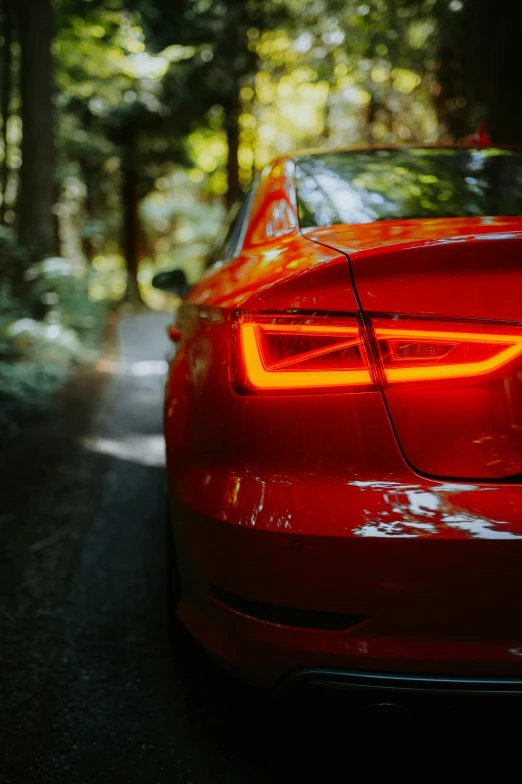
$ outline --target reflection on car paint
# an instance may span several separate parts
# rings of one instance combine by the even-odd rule
[[[344,531],[345,537],[384,538],[417,538],[522,539],[522,534],[513,529],[513,524],[472,510],[469,498],[479,499],[485,494],[495,495],[496,487],[484,485],[464,485],[448,483],[422,485],[392,481],[352,480],[343,484],[347,491],[345,516],[349,522],[351,510],[360,508],[361,524],[354,526],[345,525]],[[201,476],[201,484],[207,488],[212,481],[216,487],[224,486],[220,496],[221,519],[235,525],[270,531],[294,531],[301,535],[307,531],[300,522],[303,511],[299,505],[299,492],[307,478],[273,473],[269,479],[259,477],[246,467],[241,474],[233,471],[227,474],[206,472]],[[467,508],[460,507],[458,496],[464,498]],[[314,528],[314,536],[321,536],[320,525]],[[293,524],[297,513],[298,523]]]
[[[503,530],[501,526],[509,526],[509,523],[484,517],[460,509],[451,502],[450,497],[452,493],[466,492],[491,491],[492,488],[469,485],[464,486],[456,484],[435,485],[429,490],[424,487],[394,483],[354,482],[363,489],[371,489],[382,494],[382,498],[390,506],[390,511],[382,511],[380,517],[366,510],[367,521],[353,530],[353,534],[365,537],[416,537],[428,534],[434,535],[439,534],[446,528],[456,529],[471,538],[492,539],[507,539],[522,538],[522,534],[516,534],[509,530]],[[391,514],[397,515],[397,520],[380,519]]]

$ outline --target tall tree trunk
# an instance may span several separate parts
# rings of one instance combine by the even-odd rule
[[[9,148],[7,130],[11,97],[12,83],[12,53],[11,49],[13,36],[13,22],[11,0],[3,0],[3,50],[1,104],[3,151],[3,157],[1,173],[1,181],[0,185],[2,196],[2,200],[0,208],[0,222],[5,223],[6,201],[6,197],[9,173],[9,165],[8,158]]]
[[[496,21],[495,38],[490,42],[489,61],[487,65],[488,75],[484,99],[492,108],[488,119],[490,132],[494,142],[508,144],[522,144],[522,105],[520,101],[520,42],[522,38],[522,3],[518,0],[500,0],[500,3],[490,3],[483,26],[483,42],[489,41],[491,17]]]
[[[85,215],[84,220],[89,226],[89,235],[82,234],[82,247],[85,257],[89,264],[92,264],[93,259],[96,254],[96,250],[93,244],[91,233],[92,229],[92,224],[94,217],[94,181],[97,171],[91,167],[85,160],[81,164],[83,179],[85,185],[86,193],[84,205]]]
[[[23,129],[22,148],[22,164],[20,178],[19,225],[20,242],[38,257],[55,251],[55,237],[53,215],[53,207],[55,194],[54,127],[52,96],[52,64],[53,12],[51,0],[16,0],[21,51],[21,112]]]
[[[139,257],[140,224],[139,213],[138,180],[135,157],[135,139],[134,134],[129,134],[127,139],[122,158],[122,196],[123,218],[123,248],[127,269],[127,285],[125,299],[131,302],[140,302],[141,298],[138,283]]]
[[[226,114],[225,126],[226,130],[228,150],[227,157],[227,177],[228,187],[226,197],[227,206],[230,206],[235,199],[239,188],[239,164],[238,160],[239,142],[239,121],[240,107],[235,107],[228,110]]]
[[[82,233],[82,244],[83,252],[89,264],[91,264],[96,254],[96,249],[93,243],[92,231],[95,212],[96,200],[95,196],[96,192],[96,182],[100,175],[100,169],[99,164],[93,162],[92,156],[88,154],[79,160],[86,191],[84,205],[84,225]],[[81,121],[84,128],[89,132],[93,132],[93,115],[87,108],[82,114]],[[88,231],[87,236],[85,233],[85,223],[88,227]]]
[[[473,133],[480,122],[486,122],[488,131],[494,143],[522,143],[522,105],[519,100],[520,42],[522,35],[522,3],[518,0],[467,0],[463,10],[455,13],[448,9],[448,4],[439,0],[436,9],[439,27],[439,79],[440,93],[437,102],[439,116],[454,139]]]

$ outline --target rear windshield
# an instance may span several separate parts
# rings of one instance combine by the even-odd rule
[[[428,148],[372,150],[327,153],[296,158],[297,189],[300,223],[302,228],[338,224],[358,224],[376,221],[401,219],[522,215],[522,151],[490,148],[480,149],[432,149]]]

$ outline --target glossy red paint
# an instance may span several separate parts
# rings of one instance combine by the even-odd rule
[[[522,323],[522,221],[518,219],[484,218],[480,219],[449,219],[442,221],[410,221],[316,230],[311,234],[315,239],[331,243],[349,255],[358,297],[364,312],[469,320],[478,332],[482,323],[492,321]],[[522,391],[520,381],[522,363],[517,360],[491,374],[424,386],[421,394],[418,386],[388,387],[385,391],[386,400],[401,445],[408,460],[423,473],[454,478],[493,479],[520,473],[522,463]]]
[[[306,236],[345,252],[349,257],[361,306],[366,311],[421,316],[436,316],[461,319],[513,321],[522,322],[522,268],[520,261],[522,250],[522,218],[452,218],[439,220],[390,221],[353,226],[338,226],[313,230]]]
[[[473,332],[489,321],[510,322],[513,330],[522,325],[522,220],[501,218],[403,221],[298,231],[292,160],[279,160],[263,174],[240,256],[208,272],[191,291],[177,317],[182,337],[166,383],[165,418],[168,475],[176,548],[182,579],[180,618],[211,652],[267,687],[300,667],[333,667],[368,671],[522,677],[520,599],[522,592],[522,487],[517,478],[504,480],[522,469],[522,364],[514,361],[478,378],[423,381],[412,385],[387,382],[379,358],[377,319],[404,316],[392,323],[432,322],[440,332],[448,319]],[[239,313],[296,311],[357,320],[372,365],[372,385],[276,394],[234,388]],[[361,616],[365,619],[344,631],[297,627],[260,620],[227,606],[212,594],[215,588],[244,599],[277,607]]]

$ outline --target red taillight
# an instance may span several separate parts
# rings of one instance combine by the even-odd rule
[[[244,391],[275,391],[326,390],[342,387],[363,387],[373,384],[362,338],[355,318],[337,319],[284,316],[280,317],[265,316],[256,318],[242,317],[239,324],[239,336],[238,340],[240,360],[236,381]]]
[[[467,378],[492,373],[522,354],[522,329],[489,325],[471,326],[467,323],[439,322],[400,318],[372,318],[372,327],[378,352],[368,350],[356,317],[261,315],[241,315],[238,320],[235,378],[236,389],[246,392],[262,392],[355,389],[368,389],[379,376],[388,384]],[[368,356],[374,356],[372,367]]]
[[[491,325],[471,325],[467,323],[422,321],[414,319],[373,319],[373,328],[378,344],[385,380],[389,383],[424,381],[477,377],[492,373],[522,354],[522,329]]]

